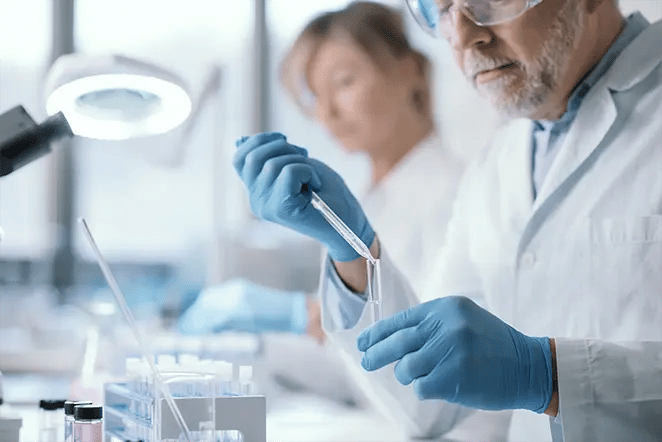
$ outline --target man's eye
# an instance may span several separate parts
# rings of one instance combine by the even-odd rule
[[[443,0],[439,0],[437,1],[438,7],[438,11],[439,15],[444,15],[449,13],[451,8],[453,4],[453,1]]]

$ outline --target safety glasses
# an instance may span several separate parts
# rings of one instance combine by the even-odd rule
[[[436,36],[440,33],[445,33],[452,26],[456,9],[470,19],[478,26],[491,26],[512,20],[521,15],[529,9],[539,4],[543,0],[421,0],[405,0],[408,7],[421,27],[431,35]]]

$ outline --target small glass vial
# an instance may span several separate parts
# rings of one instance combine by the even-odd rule
[[[90,404],[84,405],[76,405],[74,408],[74,422],[73,426],[74,442],[103,442],[103,414],[101,405]]]
[[[74,442],[73,435],[74,411],[75,405],[83,405],[92,404],[92,401],[66,401],[64,404],[65,419],[64,420],[64,442]]]
[[[65,401],[63,400],[40,400],[39,404],[40,412],[39,442],[60,442],[63,436],[63,422],[61,416]]]

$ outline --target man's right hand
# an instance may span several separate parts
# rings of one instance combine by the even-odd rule
[[[352,247],[341,237],[312,205],[312,191],[316,192],[337,215],[369,246],[373,243],[375,234],[359,204],[339,175],[325,164],[309,157],[305,149],[289,144],[282,133],[264,133],[242,139],[237,142],[237,150],[233,160],[234,166],[247,188],[252,211],[260,218],[280,224],[316,239],[326,247],[332,260],[342,262],[351,261],[359,257]]]

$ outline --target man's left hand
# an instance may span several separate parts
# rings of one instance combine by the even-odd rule
[[[549,338],[529,337],[519,332],[466,297],[450,296],[431,301],[403,311],[372,326],[359,335],[357,342],[358,350],[365,352],[361,364],[366,370],[372,371],[396,361],[395,375],[400,384],[407,385],[413,382],[415,391],[420,399],[442,399],[469,407],[492,410],[505,409],[526,409],[539,413],[545,412],[553,396],[552,373],[552,359]]]

